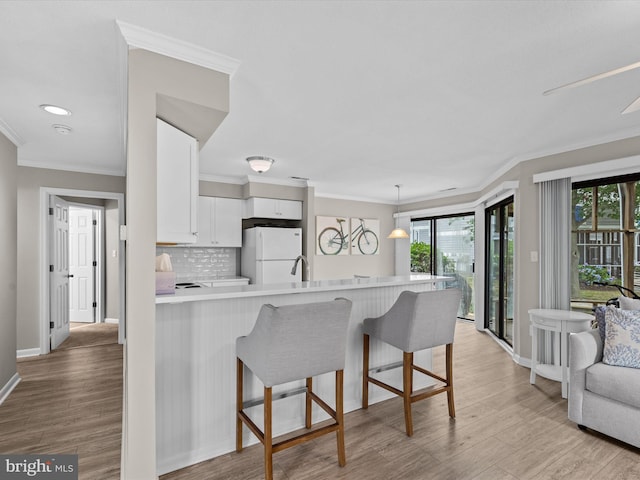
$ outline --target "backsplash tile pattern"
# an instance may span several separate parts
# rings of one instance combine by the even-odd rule
[[[231,248],[187,247],[156,247],[156,255],[166,253],[170,256],[173,270],[176,274],[176,282],[193,281],[234,276],[238,274],[237,263],[237,248]]]

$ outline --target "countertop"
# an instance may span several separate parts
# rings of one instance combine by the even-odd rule
[[[156,295],[156,304],[167,304],[209,300],[290,294],[309,292],[346,290],[371,288],[396,285],[409,285],[413,283],[437,283],[446,281],[452,278],[425,274],[416,274],[412,275],[328,280],[283,283],[277,284],[228,286],[208,288],[207,287],[176,290],[174,294]]]

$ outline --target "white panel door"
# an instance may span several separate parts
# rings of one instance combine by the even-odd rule
[[[70,295],[70,309],[69,314],[71,322],[83,322],[90,323],[95,321],[95,271],[94,262],[95,258],[94,225],[94,213],[92,209],[71,206],[69,210],[70,227],[69,232],[69,241],[70,249],[69,253]]]
[[[67,202],[58,197],[52,196],[50,205],[52,220],[50,283],[50,344],[52,350],[58,347],[69,335],[69,256],[69,206]]]

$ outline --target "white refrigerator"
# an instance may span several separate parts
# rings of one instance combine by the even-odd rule
[[[302,232],[299,228],[263,227],[256,227],[243,230],[243,241],[241,253],[241,275],[249,278],[251,284],[271,284],[276,283],[299,282],[302,278],[303,265],[299,265],[295,275],[290,274],[296,259],[302,252]]]

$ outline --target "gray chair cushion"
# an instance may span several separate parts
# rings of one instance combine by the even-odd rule
[[[640,369],[608,365],[600,362],[589,367],[586,372],[586,390],[602,396],[608,398],[627,404],[636,408],[640,408]]]
[[[402,292],[392,307],[381,317],[365,319],[363,323],[363,333],[379,339],[396,347],[406,352],[414,352],[435,346],[453,343],[456,319],[462,293],[457,289],[446,289],[418,293],[409,291]]]
[[[341,298],[333,301],[275,307],[271,305],[263,305],[250,335],[236,339],[236,356],[268,387],[333,371],[344,369],[346,342],[346,333],[351,311],[351,301]]]

